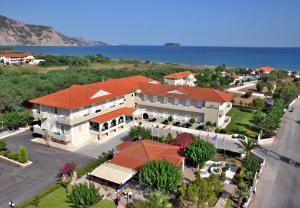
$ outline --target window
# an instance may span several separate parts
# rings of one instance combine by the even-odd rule
[[[101,109],[98,109],[94,112],[97,113],[101,112]]]
[[[179,103],[179,99],[177,98],[175,98],[175,105],[178,105]]]
[[[143,97],[144,100],[146,101],[148,98],[149,97],[145,94]]]
[[[186,100],[186,106],[190,106],[191,105],[191,101],[190,100]]]
[[[168,103],[168,97],[164,97],[164,102],[165,104]]]
[[[153,102],[157,102],[157,96],[153,96]]]
[[[198,108],[202,108],[203,106],[203,102],[201,101],[197,101],[196,107]]]
[[[134,93],[132,93],[131,96],[134,97]]]
[[[58,114],[58,110],[55,106],[54,111],[55,112],[53,113]]]

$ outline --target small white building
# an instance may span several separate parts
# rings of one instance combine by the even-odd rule
[[[189,71],[186,71],[182,72],[171,74],[164,76],[164,79],[165,83],[172,85],[180,85],[195,86],[195,82],[196,80],[195,76],[196,74]]]
[[[37,64],[41,61],[45,61],[43,60],[39,60],[34,58],[34,57],[31,53],[27,52],[23,53],[16,53],[4,54],[0,54],[0,62],[2,62],[4,64],[9,64],[7,65],[14,64]]]

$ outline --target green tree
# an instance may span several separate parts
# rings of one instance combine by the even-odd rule
[[[263,108],[265,105],[265,101],[263,99],[257,98],[255,100],[254,98],[252,102],[254,106],[258,108]]]
[[[79,183],[81,184],[74,185],[72,188],[72,190],[68,196],[68,200],[69,200],[73,207],[80,208],[87,208],[99,202],[102,198],[102,196],[100,196],[98,189],[97,190],[93,183]]]
[[[252,154],[250,154],[246,156],[242,161],[242,165],[245,170],[245,174],[249,176],[248,178],[253,178],[255,174],[255,172],[259,170],[260,168],[260,163],[256,157]]]
[[[258,92],[262,92],[265,86],[265,83],[263,82],[259,82],[256,84],[256,88]]]
[[[246,153],[246,155],[249,155],[252,151],[253,150],[257,148],[260,148],[260,145],[256,143],[253,139],[249,138],[245,139],[247,140],[240,139],[239,142],[241,143],[237,143],[239,147],[241,147]]]
[[[213,144],[210,143],[202,140],[196,140],[188,145],[188,147],[184,150],[184,154],[186,157],[187,158],[196,164],[198,164],[197,165],[199,169],[199,165],[201,166],[208,160],[213,158],[216,152],[216,149]]]
[[[28,160],[28,156],[26,148],[23,146],[22,145],[19,149],[18,157],[18,161],[21,163],[26,163]]]
[[[150,161],[140,170],[139,175],[139,179],[141,183],[156,189],[160,190],[164,189],[165,190],[171,190],[176,188],[181,182],[182,178],[182,174],[180,168],[176,166],[172,163],[168,161],[164,160],[160,160],[156,161]]]

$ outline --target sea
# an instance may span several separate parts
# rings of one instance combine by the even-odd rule
[[[124,59],[138,59],[161,63],[172,63],[190,65],[213,66],[217,66],[223,64],[230,67],[239,67],[254,68],[267,65],[275,68],[296,71],[300,71],[300,48],[269,48],[247,47],[219,47],[185,46],[176,47],[156,46],[133,46],[121,45],[115,46],[110,45],[106,46],[49,46],[20,46],[10,47],[20,51],[27,51],[35,53],[71,55],[90,55],[101,54],[111,58]]]

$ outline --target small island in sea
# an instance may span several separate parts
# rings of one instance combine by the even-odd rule
[[[165,43],[164,46],[171,47],[178,47],[182,46],[178,43],[168,42],[170,43]]]

